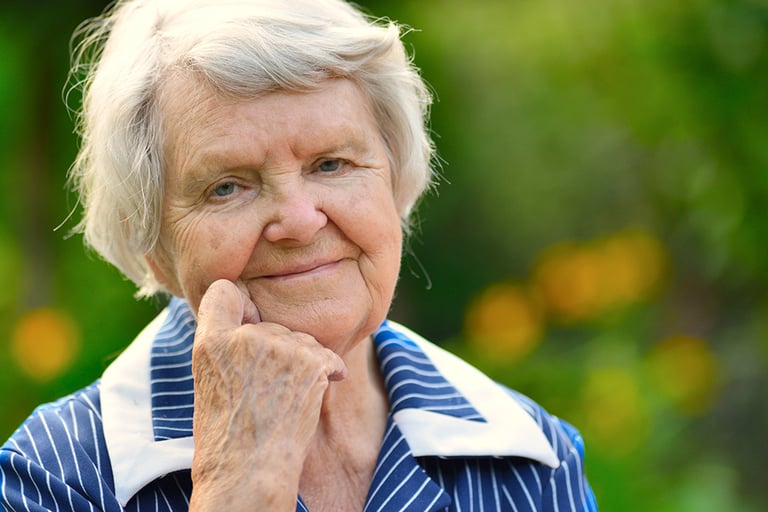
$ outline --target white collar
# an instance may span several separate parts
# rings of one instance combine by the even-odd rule
[[[168,314],[167,308],[157,316],[139,335],[134,341],[104,372],[100,385],[101,408],[105,440],[112,467],[116,496],[123,506],[142,488],[157,478],[174,471],[191,467],[194,439],[190,437],[159,441],[154,440],[151,405],[150,376],[150,353],[155,336],[162,326]]]
[[[418,345],[444,377],[460,391],[484,418],[485,422],[469,421],[439,413],[420,409],[405,409],[395,413],[394,418],[406,439],[414,456],[430,455],[437,456],[520,456],[539,461],[553,468],[559,467],[560,462],[551,445],[537,423],[510,394],[484,374],[453,354],[427,341],[417,334],[394,322],[389,322],[390,327],[401,332]]]
[[[403,334],[420,348],[444,377],[462,393],[486,421],[470,421],[436,412],[412,408],[402,409],[394,413],[393,418],[406,439],[414,456],[520,456],[539,461],[551,467],[559,467],[559,460],[539,426],[517,401],[502,388],[472,366],[394,322],[387,322],[390,328]],[[150,366],[152,342],[169,314],[166,309],[146,327],[135,340],[107,369],[102,376],[100,391],[104,434],[112,466],[116,497],[124,505],[142,488],[156,479],[174,471],[190,468],[194,449],[192,436],[155,442],[151,409]]]

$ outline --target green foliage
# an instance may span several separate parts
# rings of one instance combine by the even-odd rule
[[[376,1],[361,2],[375,15],[385,15],[415,28],[405,39],[436,95],[432,123],[442,163],[440,187],[422,203],[420,230],[410,241],[392,317],[455,350],[499,380],[526,393],[580,428],[586,439],[588,473],[603,510],[647,511],[761,510],[768,504],[762,436],[768,424],[765,389],[768,379],[768,235],[763,218],[768,196],[768,4],[763,0],[596,0]],[[46,10],[20,4],[0,10],[0,179],[5,194],[0,204],[0,359],[3,396],[0,431],[7,435],[37,405],[91,382],[162,304],[133,300],[134,288],[113,269],[82,249],[81,237],[67,237],[76,200],[65,190],[64,175],[77,147],[62,99],[70,34],[79,21],[100,11],[104,2],[51,4]],[[34,365],[58,350],[59,366]]]

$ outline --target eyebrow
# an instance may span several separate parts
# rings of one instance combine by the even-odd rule
[[[355,136],[353,137],[349,137],[342,143],[330,146],[319,151],[312,152],[312,156],[317,157],[326,154],[334,154],[351,152],[357,155],[363,155],[371,152],[371,145],[362,137]]]
[[[231,160],[230,155],[236,153],[232,148],[225,144],[204,149],[192,156],[182,170],[181,179],[183,184],[182,189],[185,193],[195,193],[210,181],[210,177],[226,174],[227,172],[248,169],[258,170],[267,166],[269,159],[269,149],[265,155],[260,155],[260,161],[249,161],[245,159]],[[318,158],[324,155],[335,156],[349,153],[358,158],[366,158],[373,154],[374,143],[371,138],[377,136],[381,137],[380,132],[370,133],[366,130],[357,129],[354,125],[333,126],[329,131],[335,132],[329,144],[323,146],[321,142],[301,140],[298,153],[304,153],[306,158],[310,160]],[[382,144],[386,147],[382,137]],[[295,151],[294,145],[291,150]]]

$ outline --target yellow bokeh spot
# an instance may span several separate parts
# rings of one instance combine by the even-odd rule
[[[476,298],[470,306],[466,318],[466,327],[469,341],[481,350],[490,355],[502,357],[511,360],[518,360],[529,354],[539,343],[543,328],[541,314],[538,307],[521,287],[508,284],[497,284],[489,287]]]
[[[11,349],[13,357],[20,368],[32,377],[41,381],[49,380],[60,375],[70,367],[80,348],[80,334],[77,325],[66,313],[52,308],[43,308],[28,312],[21,317],[13,330],[11,342]]]
[[[648,405],[639,387],[638,380],[629,370],[619,367],[609,367],[595,370],[589,373],[583,389],[582,401],[585,418],[583,427],[585,432],[601,450],[618,457],[626,455],[640,446],[646,439],[650,431],[650,417]]]
[[[660,242],[648,233],[639,232],[622,232],[606,238],[597,243],[597,250],[601,252],[602,264],[604,269],[602,281],[605,287],[605,300],[607,306],[627,304],[645,299],[654,293],[662,280],[666,266],[666,254]]]
[[[672,402],[684,413],[694,415],[705,413],[712,405],[716,397],[720,382],[720,372],[717,359],[704,340],[690,336],[680,335],[667,338],[653,348],[649,356],[649,371],[651,381],[661,394]]]
[[[544,252],[537,262],[533,275],[533,284],[548,314],[557,320],[568,322],[590,320],[617,308],[646,299],[654,293],[662,280],[666,265],[666,254],[660,242],[649,234],[638,231],[626,231],[587,243],[568,243],[557,245]]]
[[[550,249],[543,254],[535,269],[533,279],[535,288],[540,295],[548,313],[558,319],[566,321],[578,321],[594,316],[602,307],[601,262],[597,254],[586,245],[572,244],[561,244]]]

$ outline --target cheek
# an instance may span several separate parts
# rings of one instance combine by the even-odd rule
[[[385,318],[391,307],[400,271],[402,244],[402,235],[398,216],[394,214],[392,222],[379,226],[378,237],[371,237],[370,245],[364,249],[367,256],[361,263],[361,269],[373,299],[375,327]]]
[[[393,288],[399,273],[402,244],[402,232],[400,218],[390,197],[384,194],[379,194],[380,199],[376,201],[359,201],[351,203],[340,214],[344,220],[344,224],[339,226],[348,238],[361,249],[364,256],[364,270],[368,271],[368,277],[380,291],[386,292],[389,287]]]
[[[248,233],[244,230],[234,228],[231,222],[212,218],[179,226],[174,242],[174,249],[177,274],[183,294],[195,303],[213,282],[219,279],[237,280],[248,262],[252,249]]]

